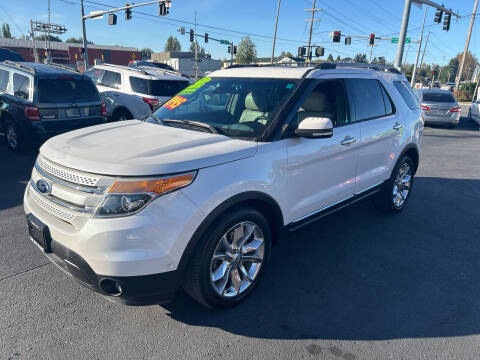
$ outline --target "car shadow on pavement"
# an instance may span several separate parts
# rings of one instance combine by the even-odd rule
[[[293,233],[274,247],[270,265],[260,285],[250,297],[236,308],[217,312],[203,308],[182,292],[174,302],[163,306],[172,318],[187,325],[215,327],[242,336],[271,339],[326,339],[371,340],[456,336],[480,334],[480,308],[477,303],[480,296],[480,245],[479,241],[480,227],[478,205],[480,201],[480,180],[419,177],[416,181],[412,197],[405,211],[397,215],[378,214],[368,200],[336,213]]]
[[[32,170],[38,151],[38,149],[31,150],[20,154],[15,154],[8,150],[6,145],[3,133],[0,133],[0,188],[4,190],[0,192],[0,211],[6,209],[18,206],[23,203],[23,196],[26,185],[30,179]]]

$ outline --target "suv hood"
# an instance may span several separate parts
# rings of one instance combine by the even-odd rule
[[[99,174],[118,176],[143,176],[167,174],[188,171],[212,166],[253,156],[258,148],[256,142],[231,139],[226,136],[147,123],[137,120],[131,120],[89,127],[59,135],[47,141],[40,149],[41,155],[52,161],[64,166],[83,171]]]

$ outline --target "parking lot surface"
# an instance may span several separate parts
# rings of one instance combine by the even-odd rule
[[[0,359],[196,359],[219,358],[244,359],[292,359],[309,358],[332,359],[478,359],[480,352],[480,209],[480,133],[476,124],[467,122],[463,108],[461,123],[458,128],[427,127],[424,132],[421,160],[410,201],[405,211],[397,216],[378,214],[368,200],[336,213],[292,234],[274,247],[269,269],[257,290],[243,303],[234,309],[216,312],[205,309],[181,292],[172,304],[141,307],[130,307],[114,304],[76,283],[51,264],[29,240],[22,205],[23,191],[29,178],[36,154],[14,155],[8,152],[0,136]]]

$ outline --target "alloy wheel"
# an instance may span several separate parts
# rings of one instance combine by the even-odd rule
[[[412,178],[412,170],[409,164],[406,162],[400,166],[398,170],[394,181],[393,192],[393,201],[394,205],[398,208],[402,207],[407,199],[410,190]]]
[[[6,133],[6,138],[9,145],[12,149],[16,149],[18,145],[18,138],[15,129],[13,125],[9,125],[7,128]]]
[[[260,227],[252,221],[245,221],[236,224],[223,234],[218,243],[213,253],[210,266],[210,280],[213,288],[217,295],[227,298],[232,298],[241,294],[251,286],[257,277],[264,261],[265,249],[264,235]]]

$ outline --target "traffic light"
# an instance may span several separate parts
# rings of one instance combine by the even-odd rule
[[[369,42],[370,45],[374,45],[375,41],[375,35],[373,32],[371,35],[370,33]]]
[[[130,20],[132,17],[132,10],[130,8],[126,8],[128,9],[125,9],[125,20]],[[130,6],[129,2],[128,4],[127,2],[125,6]]]
[[[232,53],[231,52],[232,48],[231,50],[231,45],[229,45],[228,48],[228,53]]]
[[[443,30],[449,31],[450,27],[451,18],[451,14],[450,12],[446,12],[445,15],[443,25]]]
[[[116,25],[117,21],[117,15],[115,14],[109,14],[108,19],[108,24],[111,25]]]
[[[441,23],[443,15],[443,10],[437,10],[435,13],[435,15],[434,22],[439,23]]]
[[[306,52],[306,48],[304,47],[299,47],[298,50],[298,57],[302,57],[305,56]]]
[[[341,31],[334,31],[333,34],[333,42],[335,42],[339,43],[341,38]]]
[[[316,57],[320,57],[324,56],[325,49],[322,47],[316,47],[315,51],[315,55]]]
[[[345,45],[351,45],[352,38],[350,37],[345,37]]]
[[[85,54],[85,48],[81,47],[80,47],[79,51],[81,55]]]
[[[233,54],[237,54],[237,46],[233,46]]]
[[[162,3],[159,3],[159,16],[164,16],[169,14],[169,10],[165,3],[164,2],[160,2]]]
[[[208,41],[208,33],[205,33],[204,38],[206,44]]]
[[[194,40],[194,30],[192,29],[190,29],[189,34],[190,38],[190,42],[193,42]]]

